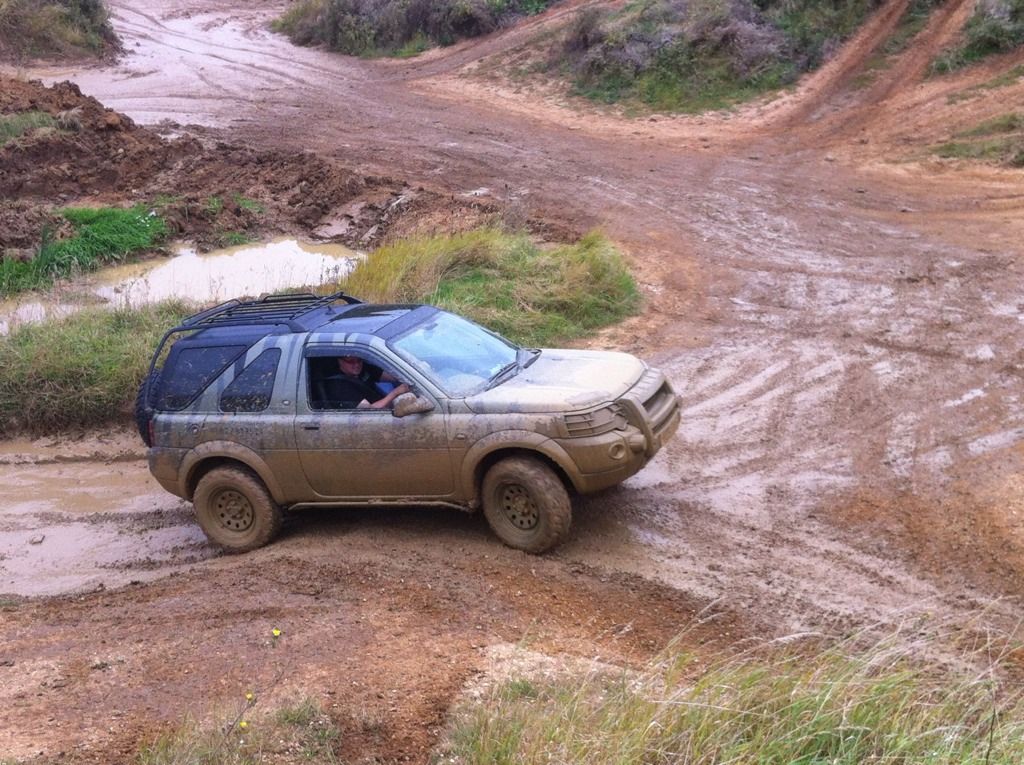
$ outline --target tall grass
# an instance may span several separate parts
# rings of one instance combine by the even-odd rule
[[[45,127],[51,127],[56,123],[48,113],[36,111],[29,111],[5,115],[0,115],[0,148],[10,141],[38,128]]]
[[[435,45],[449,45],[461,39],[489,33],[517,18],[543,11],[554,0],[298,0],[273,25],[275,30],[285,33],[294,42],[301,45],[322,44],[340,52],[358,55],[397,55],[407,58]]]
[[[554,53],[553,65],[571,76],[577,93],[597,100],[637,104],[663,111],[699,112],[732,105],[791,83],[802,73],[821,64],[863,21],[867,14],[879,4],[878,0],[699,0],[683,3],[670,0],[635,0],[616,10],[590,10],[579,14],[567,33],[561,50]]]
[[[496,688],[482,703],[464,707],[455,717],[445,754],[455,763],[587,763],[591,765],[647,763],[794,765],[859,765],[866,763],[1016,765],[1024,761],[1024,698],[1019,684],[997,679],[998,671],[982,648],[965,666],[982,666],[980,670],[928,667],[915,659],[914,649],[888,639],[865,651],[848,644],[816,651],[767,649],[705,666],[694,654],[671,652],[639,672],[540,681],[519,677]]]
[[[86,428],[129,421],[138,387],[147,370],[151,354],[164,331],[180,322],[192,310],[182,303],[171,302],[145,308],[117,311],[97,309],[85,310],[59,321],[17,327],[7,337],[0,337],[0,434],[24,431],[34,433],[56,432],[70,428]]]
[[[0,296],[52,284],[56,280],[81,272],[95,269],[107,263],[123,259],[126,255],[151,248],[165,237],[168,230],[162,218],[142,207],[128,209],[108,208],[97,209],[73,208],[64,210],[60,213],[70,222],[75,231],[74,235],[65,239],[45,241],[38,255],[30,261],[0,260]]]
[[[316,700],[308,698],[280,708],[271,716],[254,716],[252,720],[235,720],[233,715],[223,726],[202,726],[191,720],[143,747],[136,758],[137,765],[259,765],[266,762],[311,762],[323,765],[334,765],[339,762],[334,753],[334,748],[341,735],[338,728]]]
[[[994,54],[1003,53],[1024,46],[1024,0],[979,0],[973,13],[965,26],[962,39],[959,44],[944,52],[933,62],[932,71],[939,73],[949,72],[976,62]]]
[[[110,25],[108,12],[102,0],[0,0],[0,49],[6,48],[22,54],[47,56],[56,54],[99,53],[116,44],[116,38]]]
[[[405,240],[377,249],[349,275],[341,287],[360,298],[376,302],[428,302],[465,315],[517,341],[529,345],[548,345],[580,336],[621,319],[639,310],[639,293],[617,250],[602,236],[593,232],[575,244],[542,248],[523,235],[512,235],[495,230],[483,230],[457,235]]]
[[[1013,112],[992,118],[981,123],[974,128],[957,133],[952,140],[935,147],[934,152],[940,157],[978,160],[991,162],[1011,167],[1024,167],[1024,114]]]

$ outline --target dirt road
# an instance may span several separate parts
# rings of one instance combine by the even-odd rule
[[[113,69],[41,73],[55,80],[72,75],[84,92],[143,123],[200,124],[256,146],[302,148],[335,156],[362,172],[379,172],[456,195],[478,193],[579,231],[599,224],[628,250],[647,294],[648,312],[594,341],[642,354],[665,368],[684,398],[684,421],[678,438],[647,470],[617,490],[580,502],[571,542],[540,561],[498,548],[478,520],[441,512],[360,512],[295,518],[283,543],[245,558],[217,558],[194,533],[185,506],[147,486],[132,446],[115,438],[100,451],[120,460],[107,467],[84,450],[81,462],[55,464],[38,445],[14,448],[4,468],[26,496],[0,511],[0,590],[32,596],[188,573],[75,601],[53,627],[42,627],[62,608],[43,600],[10,611],[19,660],[66,678],[60,656],[89,656],[94,644],[75,639],[84,623],[130,638],[129,622],[142,619],[147,648],[132,649],[112,696],[152,687],[152,666],[169,689],[159,702],[123,701],[127,716],[103,734],[104,715],[92,711],[90,740],[99,747],[127,746],[146,728],[144,709],[168,721],[182,711],[181,694],[217,698],[244,675],[214,643],[238,640],[243,663],[259,648],[244,632],[247,619],[262,631],[276,619],[309,620],[294,685],[322,694],[355,671],[368,695],[345,694],[348,705],[398,688],[407,697],[380,752],[423,752],[454,688],[479,663],[472,646],[516,637],[536,623],[552,648],[640,656],[712,601],[730,615],[732,633],[841,629],[928,613],[965,622],[987,607],[984,623],[1013,625],[1024,589],[1024,412],[1023,175],[1019,172],[963,168],[921,159],[924,147],[1024,97],[1024,82],[951,107],[946,96],[987,80],[1005,61],[954,79],[921,81],[921,62],[962,24],[968,3],[951,2],[906,54],[864,89],[851,85],[899,14],[883,14],[831,64],[782,100],[722,116],[623,120],[542,91],[520,93],[461,69],[520,42],[523,35],[474,42],[409,63],[361,61],[291,46],[264,28],[281,4],[117,0],[113,20],[129,51]],[[0,742],[22,757],[36,745],[23,726],[70,703],[67,698],[18,696],[15,686]],[[347,662],[341,675],[314,660],[317,644],[355,639],[391,650],[391,663]],[[196,659],[230,680],[165,678],[170,663]],[[46,558],[47,540],[79,535],[104,544]],[[204,622],[191,644],[161,631],[189,614]],[[38,741],[49,755],[79,739],[53,728]],[[70,479],[93,503],[69,509],[65,489]],[[87,671],[75,692],[82,709],[96,681]],[[226,592],[239,595],[238,611],[217,612]],[[24,576],[34,555],[52,570]],[[367,679],[383,666],[403,681]],[[639,591],[645,595],[635,620],[627,606]],[[424,655],[456,657],[419,667]],[[41,525],[47,539],[27,545]],[[365,604],[383,595],[385,609]]]

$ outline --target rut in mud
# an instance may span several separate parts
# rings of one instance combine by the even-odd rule
[[[1024,81],[951,106],[949,97],[1015,63],[1005,59],[955,77],[921,80],[922,62],[957,31],[970,3],[948,2],[916,42],[863,92],[852,88],[858,72],[894,23],[893,3],[822,72],[782,99],[724,116],[627,121],[586,110],[559,96],[538,101],[462,69],[523,35],[472,42],[410,62],[365,62],[292,47],[264,27],[282,4],[117,0],[113,19],[130,52],[114,69],[42,73],[54,80],[72,75],[84,92],[140,123],[229,138],[253,152],[311,151],[363,178],[390,177],[454,203],[493,205],[573,232],[599,224],[630,251],[648,301],[648,312],[594,341],[641,354],[666,369],[684,399],[684,422],[676,439],[649,468],[616,490],[579,502],[571,542],[539,561],[494,546],[478,519],[438,511],[360,511],[295,517],[282,544],[243,559],[217,557],[188,522],[187,507],[147,485],[138,445],[57,444],[49,449],[84,451],[78,464],[51,463],[37,445],[12,447],[3,469],[26,490],[3,514],[0,590],[25,595],[121,585],[191,569],[149,585],[9,607],[12,658],[29,679],[7,691],[0,744],[18,755],[66,750],[81,761],[127,750],[160,721],[175,721],[185,709],[182,697],[228,698],[256,656],[256,632],[282,622],[303,633],[294,685],[314,694],[338,693],[339,716],[369,700],[394,731],[359,750],[422,760],[453,691],[480,662],[473,646],[519,637],[539,623],[545,649],[636,658],[656,648],[711,601],[731,617],[715,636],[836,630],[930,612],[957,621],[1013,625],[1024,588],[1024,409],[1023,180],[1019,172],[964,168],[922,160],[926,145],[1024,98]],[[89,658],[105,648],[81,634],[83,624],[124,643],[142,621],[139,646],[119,653],[113,676],[87,670]],[[120,712],[113,720],[91,709],[82,733],[56,727],[37,737],[35,721],[82,709],[97,692]],[[50,558],[50,575],[30,580],[19,567],[64,537],[99,541]],[[313,647],[347,642],[364,656],[316,661]],[[61,492],[69,480],[88,501],[69,509]],[[175,635],[174,624],[190,616],[206,630]],[[343,212],[340,198],[317,212],[321,221]],[[147,700],[152,676],[172,690]],[[32,546],[23,538],[44,527],[46,539]],[[409,699],[392,707],[382,700],[394,692]]]

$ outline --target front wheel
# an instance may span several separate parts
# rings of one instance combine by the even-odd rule
[[[193,499],[198,522],[209,540],[231,552],[246,552],[267,545],[280,531],[283,519],[281,508],[272,498],[260,478],[244,467],[220,467],[211,470],[199,480]]]
[[[567,537],[571,522],[571,503],[566,489],[553,470],[541,461],[528,457],[508,457],[498,462],[487,471],[482,486],[482,503],[485,516],[494,533],[509,546],[531,553],[541,553],[557,545]]]

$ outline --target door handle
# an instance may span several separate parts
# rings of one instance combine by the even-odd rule
[[[308,430],[312,431],[319,430],[321,426],[313,424],[308,424],[310,425],[304,425],[302,426],[304,430]]]

